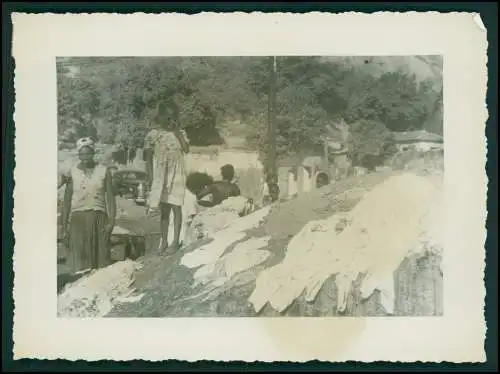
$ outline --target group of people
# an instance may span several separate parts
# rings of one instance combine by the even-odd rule
[[[234,182],[235,170],[233,166],[228,163],[220,168],[221,180],[215,182],[212,177],[205,173],[193,173],[188,176],[186,184],[187,189],[195,196],[199,205],[203,207],[212,207],[218,205],[228,198],[233,197],[240,196],[241,192],[239,186]]]
[[[77,141],[78,163],[62,176],[58,186],[65,186],[62,213],[63,238],[68,250],[66,262],[73,273],[104,267],[110,263],[109,240],[115,225],[116,202],[112,184],[112,177],[107,167],[95,161],[94,141],[90,138],[84,138]],[[181,243],[180,238],[183,220],[182,208],[188,184],[184,156],[189,150],[189,143],[185,134],[180,128],[178,120],[178,108],[174,101],[161,101],[157,106],[156,114],[153,119],[154,127],[147,135],[144,142],[144,160],[149,181],[148,214],[160,213],[161,242],[158,250],[166,254],[174,254],[180,247]],[[233,165],[224,165],[221,169],[222,180],[205,184],[191,190],[195,195],[199,204],[206,207],[218,205],[227,198],[240,195],[240,190],[237,184],[233,182],[235,171]],[[173,240],[168,244],[168,236],[171,212],[173,216]]]

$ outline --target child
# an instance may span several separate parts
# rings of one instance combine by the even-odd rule
[[[214,182],[206,186],[202,191],[197,194],[198,202],[201,205],[207,207],[212,207],[218,205],[228,198],[233,197],[240,196],[241,192],[237,184],[233,182],[235,171],[233,165],[227,164],[221,167],[221,172],[222,180]]]
[[[189,145],[179,127],[178,120],[179,107],[171,100],[158,103],[155,123],[161,128],[151,130],[145,138],[144,153],[148,175],[151,185],[148,201],[150,209],[160,209],[162,239],[159,250],[168,254],[173,254],[179,249],[182,224],[182,206],[184,201],[186,174],[184,155],[189,151]],[[170,214],[173,210],[174,220],[174,237],[170,246],[167,245]]]

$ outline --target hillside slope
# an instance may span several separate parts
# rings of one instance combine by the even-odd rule
[[[141,295],[131,302],[113,302],[113,310],[106,310],[104,314],[109,317],[251,316],[269,316],[286,315],[290,316],[377,315],[399,315],[442,315],[442,273],[440,269],[440,251],[430,253],[427,241],[418,248],[408,248],[394,273],[394,286],[393,305],[388,304],[386,294],[377,287],[367,295],[368,280],[363,281],[366,274],[359,274],[353,278],[353,286],[347,288],[347,297],[343,298],[341,291],[346,289],[334,275],[327,277],[312,300],[305,291],[300,293],[284,308],[274,308],[270,304],[279,305],[277,301],[266,303],[260,310],[256,305],[257,292],[259,276],[276,265],[285,263],[294,250],[290,244],[292,239],[309,227],[326,222],[336,213],[351,213],[378,187],[379,195],[385,182],[407,178],[428,187],[435,186],[438,190],[442,184],[441,173],[428,174],[414,170],[412,176],[399,172],[380,172],[346,180],[302,196],[296,199],[240,219],[208,240],[197,242],[177,255],[166,257],[150,254],[139,260],[141,266],[134,274],[135,295]],[[396,204],[383,209],[377,208],[372,222],[380,226],[391,210],[402,212],[403,205]],[[377,229],[379,240],[389,240],[389,245],[397,232],[382,227]],[[419,206],[419,201],[409,201],[426,188],[421,188],[412,193],[401,194],[398,199],[410,199],[404,207]],[[302,269],[291,267],[285,275],[299,279]],[[324,263],[329,257],[315,255],[308,258]],[[269,285],[274,285],[281,282],[276,278]],[[288,293],[286,285],[281,293]],[[323,250],[332,247],[323,245]],[[315,243],[326,243],[323,239]],[[419,173],[423,178],[415,177]],[[360,218],[350,217],[355,221]]]

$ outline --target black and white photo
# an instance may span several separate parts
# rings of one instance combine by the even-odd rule
[[[444,168],[442,56],[369,56],[153,57],[66,57],[57,59],[60,202],[58,272],[60,317],[112,317],[439,316],[443,314],[442,244],[439,217]]]
[[[13,31],[15,148],[13,230],[15,237],[13,261],[14,357],[45,360],[94,361],[98,360],[288,362],[485,362],[485,288],[487,192],[485,125],[490,111],[485,102],[488,83],[487,35],[478,13],[388,12],[371,13],[249,13],[13,14]]]

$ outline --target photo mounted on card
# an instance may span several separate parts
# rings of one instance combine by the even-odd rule
[[[15,236],[15,354],[17,358],[107,360],[145,359],[280,361],[484,361],[484,249],[486,209],[485,140],[487,69],[485,28],[473,13],[383,13],[369,14],[160,14],[49,14],[13,15],[16,105]],[[133,352],[123,340],[137,339]],[[99,342],[89,339],[99,330]]]

